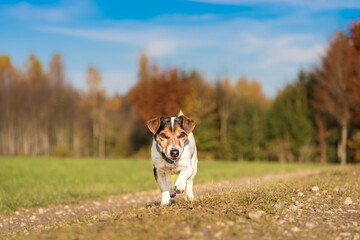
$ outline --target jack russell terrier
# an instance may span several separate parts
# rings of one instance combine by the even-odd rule
[[[187,118],[180,110],[179,117],[162,117],[162,116],[152,119],[147,122],[147,126],[153,135],[153,141],[151,151],[152,160],[154,168],[154,175],[162,195],[161,205],[171,205],[170,199],[175,197],[177,193],[182,193],[186,192],[186,200],[194,200],[193,187],[193,180],[197,172],[197,163],[198,165],[197,151],[194,137],[192,132],[196,124],[194,120]],[[170,176],[175,174],[179,174],[174,187]]]

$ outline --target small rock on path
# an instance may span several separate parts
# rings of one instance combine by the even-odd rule
[[[351,198],[349,197],[347,197],[344,202],[345,205],[349,205],[353,203]]]
[[[317,186],[313,186],[311,189],[312,192],[318,192],[319,191],[319,187]]]

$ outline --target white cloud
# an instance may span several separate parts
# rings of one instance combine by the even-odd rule
[[[131,43],[135,41],[137,41],[135,36],[130,32],[125,31],[127,30],[113,29],[87,29],[77,28],[55,27],[36,27],[33,29],[43,32],[59,34],[63,35],[79,37],[86,38],[94,40],[108,41],[113,42],[118,42]]]
[[[181,43],[180,43],[173,41],[160,41],[162,40],[158,41],[150,42],[146,45],[145,50],[145,52],[150,56],[155,57],[169,55],[173,53],[180,47],[181,47]]]
[[[263,61],[259,64],[263,67],[279,67],[280,64],[292,63],[305,64],[313,63],[317,62],[320,58],[324,51],[326,45],[316,44],[308,47],[286,46],[283,47],[277,46],[274,48],[269,48],[267,52],[267,57],[263,59]]]
[[[252,34],[245,34],[240,36],[240,43],[242,47],[239,51],[240,54],[253,54],[258,56],[258,66],[262,68],[267,68],[274,67],[277,65],[289,63],[295,63],[304,64],[313,63],[319,60],[319,56],[323,54],[325,50],[325,44],[321,42],[312,35],[304,34],[284,34],[277,36],[260,37]]]
[[[249,5],[253,6],[262,4],[283,5],[298,7],[307,7],[316,10],[340,9],[360,9],[360,2],[357,0],[188,0],[191,1],[198,2],[215,4],[236,5]]]
[[[72,28],[50,27],[36,27],[35,30],[45,32],[65,35],[86,38],[94,40],[97,40],[113,42],[117,42],[136,46],[143,50],[150,56],[155,57],[169,55],[175,53],[181,46],[182,48],[183,43],[170,37],[168,33],[155,30],[145,31],[137,29],[132,31],[122,28],[98,29],[76,29]]]
[[[25,2],[21,2],[15,5],[6,5],[2,6],[1,11],[4,15],[10,16],[20,20],[27,21],[35,21],[58,22],[69,21],[75,18],[92,14],[96,13],[96,8],[91,0],[78,0],[76,1],[64,0],[54,6],[46,5],[32,5]]]

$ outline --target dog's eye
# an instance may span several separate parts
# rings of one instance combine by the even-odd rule
[[[182,133],[178,136],[178,138],[182,138],[185,137],[185,133],[184,132],[180,132]]]
[[[163,132],[162,134],[161,132],[160,137],[167,139],[168,138]]]

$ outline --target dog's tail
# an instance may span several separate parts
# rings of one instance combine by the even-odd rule
[[[181,109],[180,110],[180,111],[178,115],[178,117],[183,116],[184,115]]]

